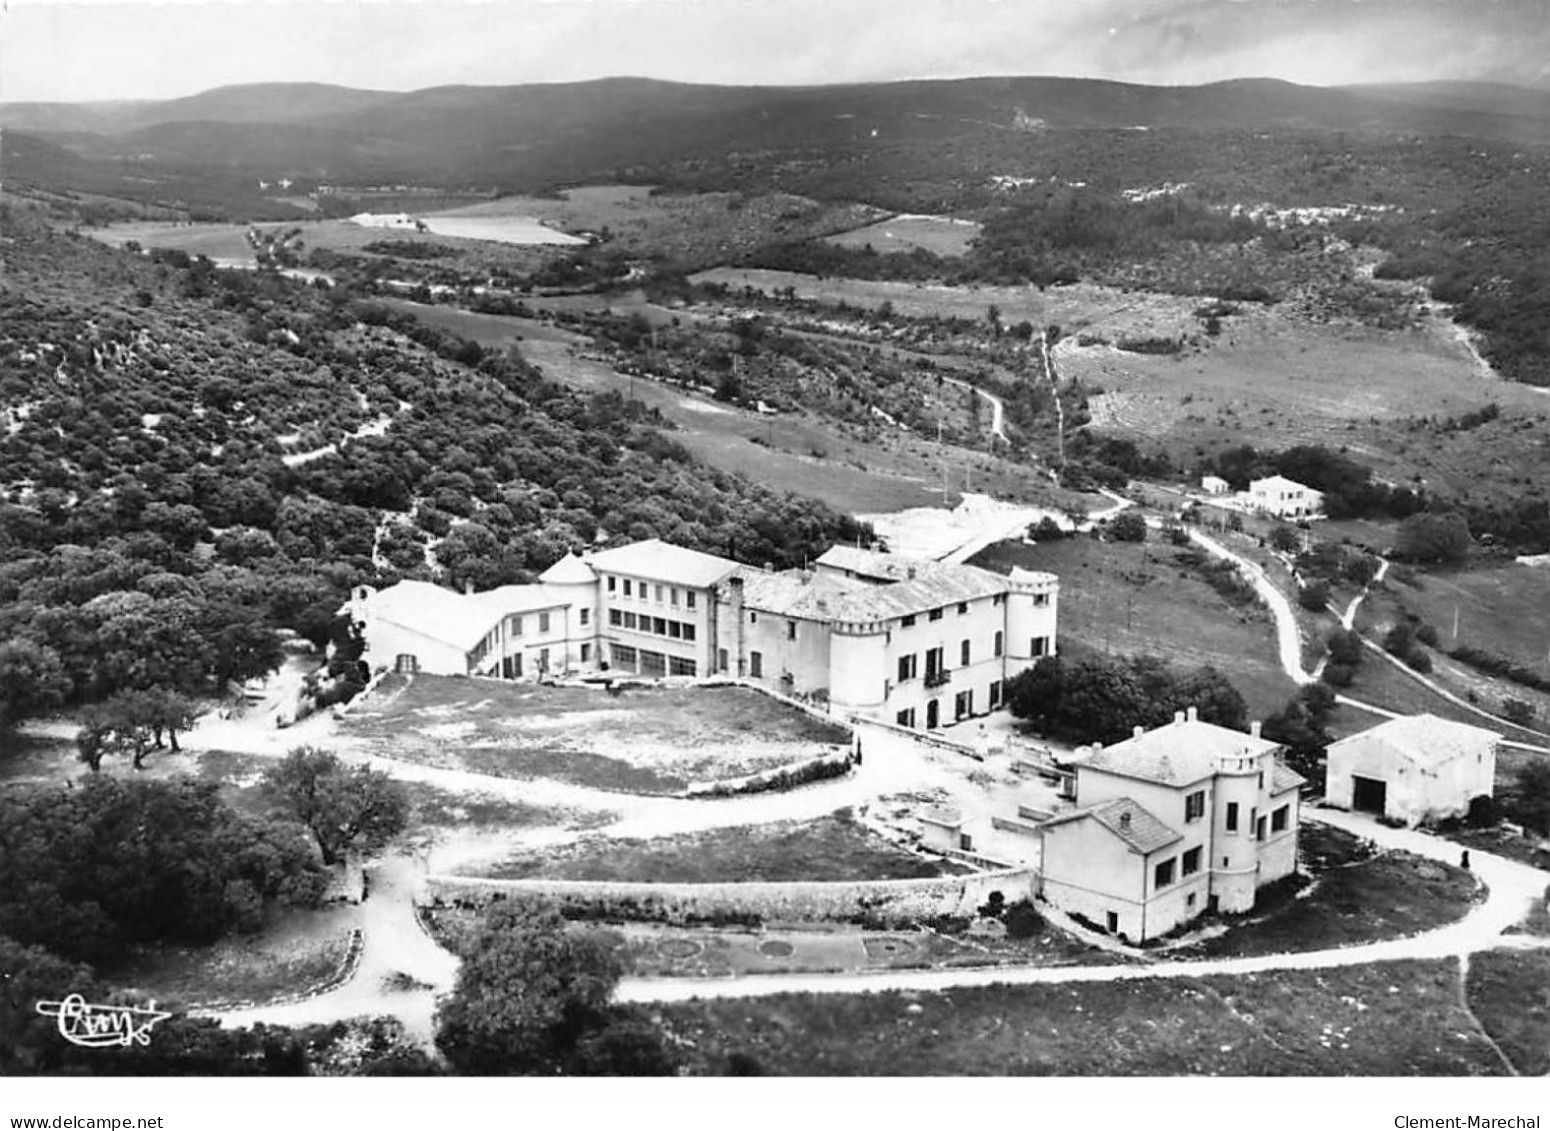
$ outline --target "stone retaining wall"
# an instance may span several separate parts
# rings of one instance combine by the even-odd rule
[[[427,878],[427,891],[436,903],[479,907],[504,898],[552,901],[570,918],[655,922],[677,924],[740,922],[754,926],[766,922],[861,922],[884,925],[905,924],[947,915],[971,916],[997,890],[1010,903],[1033,894],[1034,871],[1020,868],[973,875],[885,881],[684,884],[548,880],[505,880],[435,874]]]

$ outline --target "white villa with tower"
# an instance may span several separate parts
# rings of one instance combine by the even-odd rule
[[[404,671],[520,679],[610,673],[648,677],[743,678],[787,694],[827,702],[840,713],[930,730],[1001,706],[1006,680],[1055,652],[1059,583],[1055,575],[1016,569],[1007,577],[987,570],[843,546],[832,547],[808,569],[763,570],[654,539],[559,560],[536,583],[463,594],[428,582],[405,581],[379,591],[363,585],[352,592],[351,615],[363,627],[368,665]]]

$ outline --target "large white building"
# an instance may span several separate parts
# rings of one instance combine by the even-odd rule
[[[1280,745],[1260,737],[1257,722],[1247,734],[1198,720],[1193,707],[1168,724],[1107,747],[1093,746],[1075,760],[1071,792],[1075,805],[1036,826],[1042,841],[1040,890],[1044,899],[1134,943],[1155,937],[1207,911],[1242,913],[1254,907],[1257,889],[1296,871],[1300,777],[1279,760]]]
[[[1335,807],[1364,811],[1414,826],[1421,822],[1465,815],[1473,798],[1493,795],[1496,755],[1503,736],[1485,729],[1425,714],[1392,719],[1329,745],[1326,751],[1326,801]]]
[[[404,582],[380,591],[364,585],[352,593],[351,614],[363,627],[367,662],[376,668],[527,679],[547,674],[617,672],[653,677],[733,676],[753,680],[785,693],[830,702],[837,711],[928,730],[1000,707],[1006,680],[1056,650],[1059,581],[1052,575],[1014,569],[1009,578],[983,569],[836,546],[806,570],[761,570],[652,539],[579,557],[568,555],[541,575],[538,584],[463,594],[423,582]]]

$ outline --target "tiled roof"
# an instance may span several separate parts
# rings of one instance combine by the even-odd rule
[[[772,614],[821,621],[834,619],[843,599],[858,591],[870,590],[872,586],[865,582],[834,574],[791,570],[776,573],[745,567],[737,575],[743,582],[743,601],[745,606]]]
[[[539,575],[539,581],[548,584],[579,584],[595,582],[596,576],[594,570],[584,561],[568,551],[564,556]]]
[[[573,601],[573,595],[545,585],[508,585],[470,595],[463,599],[475,603],[481,609],[498,618],[510,614],[524,613],[566,607]]]
[[[1275,475],[1262,479],[1253,481],[1250,486],[1251,491],[1259,488],[1274,490],[1312,492],[1316,493],[1313,488],[1279,475]]]
[[[1145,855],[1181,840],[1182,836],[1137,802],[1127,796],[1076,809],[1058,815],[1043,823],[1041,827],[1047,829],[1091,817],[1127,844],[1133,851]]]
[[[876,581],[846,596],[835,613],[836,619],[863,621],[888,620],[1009,591],[1009,583],[1006,577],[978,567],[944,563],[835,545],[817,560],[821,573],[835,578],[851,574]]]
[[[1178,786],[1194,783],[1212,775],[1221,757],[1256,756],[1279,748],[1277,743],[1203,721],[1186,720],[1165,725],[1111,746],[1092,749],[1072,760],[1080,767],[1088,767],[1113,774]]]
[[[1276,759],[1274,765],[1271,784],[1269,792],[1273,796],[1298,788],[1307,783],[1306,779]]]
[[[1502,736],[1486,729],[1444,719],[1427,714],[1392,719],[1331,745],[1328,753],[1332,755],[1346,747],[1376,741],[1383,744],[1407,760],[1423,768],[1433,769],[1458,758],[1471,756],[1500,741]]]
[[[739,568],[737,563],[717,556],[670,544],[656,538],[590,554],[585,560],[594,569],[694,587],[707,587],[718,582]]]

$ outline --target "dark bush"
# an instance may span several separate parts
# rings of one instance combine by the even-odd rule
[[[1013,939],[1025,939],[1041,933],[1045,925],[1043,919],[1029,900],[1024,899],[1010,905],[1005,910],[1003,921],[1006,927],[1007,937]]]

